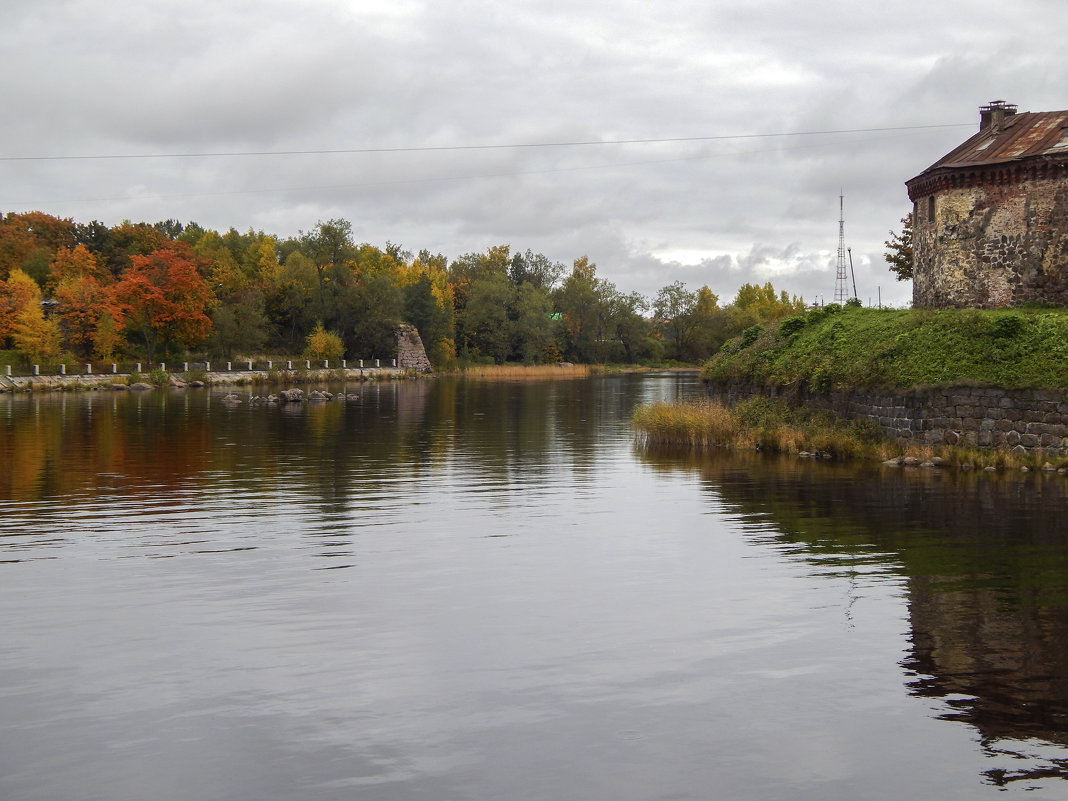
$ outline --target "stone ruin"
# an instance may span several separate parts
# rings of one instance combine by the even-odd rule
[[[402,323],[394,330],[394,338],[396,349],[397,368],[426,373],[432,372],[432,368],[418,331],[413,325]]]

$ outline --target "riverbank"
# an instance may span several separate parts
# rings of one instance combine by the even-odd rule
[[[213,371],[196,370],[180,373],[167,373],[159,370],[147,373],[93,373],[46,375],[0,375],[0,392],[86,391],[103,390],[149,389],[155,387],[185,388],[209,385],[236,386],[264,385],[269,386],[317,384],[335,381],[385,381],[413,379],[430,375],[397,367],[346,367],[346,368],[289,370],[285,369]]]
[[[630,423],[645,447],[709,451],[724,449],[795,455],[799,458],[878,461],[888,466],[939,468],[948,467],[964,470],[1039,470],[1068,474],[1068,456],[1038,448],[1027,450],[936,444],[887,437],[878,422],[869,418],[845,420],[827,410],[794,405],[780,399],[753,397],[729,406],[712,400],[648,404],[635,409]]]

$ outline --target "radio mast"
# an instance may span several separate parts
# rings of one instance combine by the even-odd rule
[[[848,289],[848,278],[846,260],[846,250],[844,236],[844,196],[840,193],[840,204],[839,237],[837,255],[837,269],[834,296],[834,303],[843,304],[850,296]]]

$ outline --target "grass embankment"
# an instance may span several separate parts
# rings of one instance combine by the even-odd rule
[[[715,383],[746,382],[761,386],[783,387],[801,384],[821,393],[834,388],[875,388],[906,389],[920,386],[962,384],[1008,388],[1068,387],[1068,309],[1009,310],[877,310],[833,305],[776,322],[753,327],[729,342],[703,368],[702,377]]]
[[[746,383],[757,387],[804,388],[816,392],[854,388],[899,390],[938,385],[994,386],[1004,388],[1068,388],[1068,309],[1006,310],[877,310],[833,305],[762,326],[754,326],[730,342],[702,369],[702,378],[716,384]],[[815,452],[841,458],[906,458],[910,461],[943,460],[946,464],[982,468],[1064,468],[1068,460],[1034,451],[1020,455],[994,450],[896,443],[885,437],[873,420],[841,421],[827,413],[757,397],[729,409],[710,403],[660,404],[639,408],[631,421],[647,444],[697,448],[726,447],[785,453]]]

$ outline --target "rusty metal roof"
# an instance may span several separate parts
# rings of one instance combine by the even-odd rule
[[[1048,112],[1028,112],[1012,114],[1005,117],[1000,126],[989,125],[921,173],[919,177],[935,170],[962,168],[1017,162],[1036,157],[1068,156],[1068,110]]]

